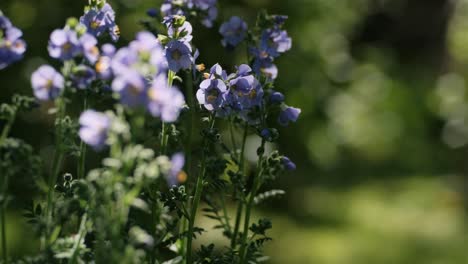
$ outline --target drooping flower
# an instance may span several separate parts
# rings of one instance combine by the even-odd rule
[[[285,170],[291,171],[296,169],[296,164],[289,159],[288,157],[284,156],[281,159],[281,163],[283,166]]]
[[[66,29],[57,29],[52,32],[50,38],[48,47],[49,55],[53,58],[64,60],[69,60],[77,56],[81,53],[81,46],[76,32],[72,30]]]
[[[168,64],[169,69],[172,71],[177,72],[182,69],[189,69],[193,62],[193,58],[191,54],[192,52],[190,45],[186,43],[176,40],[172,40],[167,44],[166,49],[166,57]]]
[[[48,65],[43,65],[34,72],[31,77],[31,82],[33,89],[34,94],[37,99],[44,101],[51,100],[57,98],[64,89],[64,80],[63,76],[59,73],[52,67]]]
[[[114,42],[118,40],[120,36],[120,32],[118,27],[115,22],[115,13],[111,6],[107,3],[101,8],[93,7],[89,8],[86,12],[80,19],[80,23],[86,26],[87,32],[91,34],[96,37],[99,37],[103,34],[107,32]]]
[[[185,103],[184,97],[182,93],[175,87],[168,87],[167,82],[165,75],[158,75],[153,81],[151,88],[148,89],[148,103],[147,107],[149,112],[156,117],[160,117],[162,121],[167,122],[175,122],[178,118],[181,111]]]
[[[283,126],[287,126],[289,123],[290,122],[296,122],[301,112],[301,109],[288,106],[287,106],[283,104],[281,108],[282,108],[278,120],[279,124]]]
[[[103,113],[100,113],[93,110],[87,110],[82,113],[79,119],[80,128],[79,135],[82,141],[91,146],[96,150],[100,150],[106,145],[106,141],[108,136],[108,132],[111,124],[111,121],[109,117]]]
[[[82,48],[83,53],[85,57],[91,64],[95,64],[99,57],[99,50],[97,46],[97,40],[93,35],[86,33],[82,36],[81,36],[79,40]]]
[[[171,186],[177,185],[181,183],[184,183],[187,179],[187,175],[183,170],[183,168],[185,164],[185,158],[184,154],[179,152],[180,153],[175,153],[171,158],[171,167],[169,173],[167,177],[168,185]]]
[[[26,50],[26,43],[21,39],[22,31],[12,25],[11,21],[7,17],[3,16],[0,11],[0,70],[6,67],[12,63],[21,59],[23,55]]]
[[[269,99],[270,103],[275,104],[279,104],[283,103],[285,99],[284,95],[280,92],[275,91],[270,95]]]
[[[84,65],[80,65],[75,67],[72,71],[70,75],[70,77],[73,87],[80,89],[84,89],[88,88],[95,79],[96,78],[96,74],[94,70],[88,66]]]
[[[129,70],[124,73],[119,75],[113,80],[112,85],[112,90],[120,94],[120,101],[125,105],[131,107],[142,106],[146,104],[147,96],[146,98],[147,85],[147,81],[144,77],[134,70]]]
[[[222,24],[218,32],[223,36],[222,43],[223,47],[233,48],[235,47],[244,40],[247,34],[247,23],[237,16],[233,16],[227,21]]]

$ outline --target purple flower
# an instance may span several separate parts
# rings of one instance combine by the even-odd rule
[[[6,67],[12,63],[21,59],[23,55],[26,50],[26,44],[24,40],[20,39],[22,35],[22,31],[12,25],[9,19],[0,13],[0,70]]]
[[[223,37],[222,41],[222,45],[225,47],[233,48],[237,46],[241,42],[245,39],[246,35],[247,27],[247,23],[237,16],[232,16],[230,20],[222,24],[219,30],[219,32]]]
[[[88,88],[95,79],[96,78],[96,74],[93,69],[88,66],[84,65],[79,65],[73,69],[71,74],[70,77],[73,87],[80,89],[84,89]]]
[[[185,164],[185,159],[184,154],[179,152],[180,153],[175,153],[171,158],[171,169],[170,169],[168,177],[167,176],[168,185],[171,186],[177,185],[186,181],[187,177],[187,175],[183,170],[183,168]]]
[[[86,33],[82,36],[81,36],[79,40],[82,48],[83,53],[85,57],[91,64],[95,64],[99,57],[99,50],[96,45],[98,43],[96,39],[93,35]]]
[[[174,122],[178,119],[180,112],[183,107],[185,103],[184,96],[177,88],[173,87],[168,87],[167,83],[167,79],[164,75],[160,75],[155,78],[153,82],[152,87],[148,89],[148,103],[147,107],[149,111],[152,115],[156,117],[160,117],[162,121],[167,122]]]
[[[81,53],[81,46],[77,36],[77,33],[74,31],[66,29],[58,29],[53,31],[50,37],[48,48],[49,54],[52,58],[63,60],[69,60],[77,56]]]
[[[147,80],[144,77],[134,70],[129,70],[124,73],[116,77],[112,83],[112,90],[120,94],[120,101],[125,105],[130,107],[134,107],[138,106],[145,105],[146,101]]]
[[[281,163],[283,166],[285,170],[291,171],[296,169],[296,164],[289,159],[288,157],[284,156],[281,159]]]
[[[96,150],[100,150],[106,145],[106,141],[108,136],[108,132],[111,124],[111,121],[109,117],[102,113],[97,112],[93,110],[87,110],[80,115],[79,122],[80,126],[79,135],[82,141],[91,146]]]
[[[193,62],[193,58],[191,54],[192,51],[190,45],[186,43],[175,40],[171,40],[167,45],[166,50],[166,57],[168,64],[169,69],[172,71],[177,72],[181,69],[189,69]]]
[[[54,68],[48,65],[43,65],[34,72],[31,77],[31,83],[33,88],[34,96],[40,100],[45,101],[54,99],[59,96],[64,88],[64,79],[61,74],[57,72]]]
[[[275,29],[268,29],[263,32],[261,38],[260,46],[265,50],[268,55],[274,57],[278,57],[282,53],[286,52],[291,48],[292,42],[291,38],[290,38],[285,30]]]
[[[112,60],[112,69],[115,75],[119,75],[124,73],[129,70],[135,70],[144,76],[148,77],[150,76],[154,76],[161,73],[165,74],[167,70],[167,64],[162,47],[157,39],[150,32],[139,32],[135,40],[130,43],[128,47],[121,48],[115,55]]]
[[[104,44],[101,48],[101,55],[98,60],[95,66],[96,71],[100,78],[105,79],[103,80],[108,80],[112,78],[113,74],[111,67],[111,63],[112,59],[115,54],[115,47],[111,44]]]
[[[196,95],[198,102],[203,105],[207,110],[211,111],[220,109],[226,101],[227,88],[223,81],[219,79],[207,79],[202,81]]]
[[[283,103],[285,98],[283,94],[280,92],[275,91],[270,95],[269,99],[270,103],[275,104],[279,104]]]
[[[93,36],[98,37],[107,32],[110,36],[114,42],[118,40],[120,36],[120,32],[118,27],[115,22],[115,13],[111,6],[106,3],[100,10],[96,7],[91,7],[80,19],[80,23],[86,26],[88,33],[92,34]]]
[[[289,123],[290,122],[296,122],[301,112],[301,109],[283,105],[278,120],[279,124],[283,126],[287,126]]]

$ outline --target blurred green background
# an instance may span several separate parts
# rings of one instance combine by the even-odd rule
[[[340,264],[385,263],[468,264],[468,234],[466,229],[468,206],[468,86],[468,1],[418,0],[249,0],[234,1],[219,0],[221,8],[219,22],[237,14],[253,24],[257,12],[262,9],[289,16],[286,26],[293,40],[293,49],[277,60],[279,71],[277,89],[287,94],[287,103],[302,108],[299,122],[283,130],[278,148],[298,164],[298,170],[281,178],[273,188],[285,189],[286,196],[269,201],[260,207],[255,216],[266,215],[273,219],[273,241],[265,248],[273,263],[299,263]],[[13,93],[31,94],[29,75],[42,63],[57,63],[48,58],[46,46],[51,31],[64,25],[66,18],[72,16],[79,17],[87,0],[0,0],[0,8],[24,33],[28,48],[25,59],[0,72],[0,102],[7,102]],[[47,105],[20,117],[11,134],[30,142],[47,161],[50,153],[52,119],[47,114]],[[194,31],[194,42],[201,52],[200,61],[209,66],[217,62],[230,69],[245,58],[245,48],[229,53],[221,47],[217,28],[206,29],[197,25]],[[141,27],[137,24],[149,7],[159,7],[161,1],[145,0],[109,0],[116,11],[122,34],[120,45],[127,43]],[[8,224],[10,251],[14,256],[35,251],[35,244],[30,241],[28,226],[20,221],[21,203],[12,204]],[[223,240],[217,232],[204,235],[200,241]],[[12,191],[20,199],[32,195],[21,188]]]

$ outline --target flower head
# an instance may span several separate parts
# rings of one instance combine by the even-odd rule
[[[203,105],[207,110],[212,111],[220,109],[224,104],[226,100],[227,90],[225,83],[220,79],[207,79],[202,81],[196,95],[198,102]]]
[[[64,88],[64,79],[61,74],[57,72],[54,68],[48,65],[43,65],[34,72],[31,77],[31,83],[33,88],[34,96],[40,100],[45,101],[54,99],[59,96]]]
[[[278,120],[279,124],[283,126],[287,126],[289,123],[290,122],[296,122],[301,112],[301,109],[288,106],[287,106],[283,104],[282,109],[279,116]]]
[[[69,60],[77,56],[81,53],[81,44],[78,39],[77,33],[75,31],[67,29],[58,29],[53,31],[50,37],[48,48],[49,54],[52,58],[63,60]]]
[[[21,59],[23,55],[26,50],[26,43],[21,39],[22,31],[12,25],[9,19],[0,13],[0,70],[6,67],[12,63]]]
[[[111,121],[109,117],[103,113],[100,113],[93,110],[87,110],[82,113],[79,119],[80,128],[79,135],[82,141],[91,146],[95,149],[98,150],[102,149],[106,144],[106,141],[108,136],[108,132],[111,124]]]
[[[237,16],[233,16],[228,21],[223,23],[220,28],[219,32],[223,37],[222,41],[222,45],[225,47],[233,48],[237,46],[237,45],[244,40],[247,34],[247,23]]]
[[[119,29],[115,22],[115,13],[111,6],[107,3],[101,8],[93,7],[89,8],[81,18],[80,16],[80,23],[86,26],[87,32],[91,34],[96,37],[100,37],[102,34],[107,32],[109,34],[113,41],[117,41],[119,39],[120,33]]]
[[[179,41],[175,40],[171,40],[167,45],[166,50],[166,57],[168,64],[169,69],[172,71],[177,72],[181,69],[189,69],[193,62],[193,58],[191,54],[192,52],[190,45],[184,42]]]
[[[185,103],[184,97],[182,93],[175,87],[168,87],[166,78],[163,74],[154,79],[152,86],[147,90],[148,96],[148,103],[147,107],[149,111],[153,116],[160,117],[162,121],[167,122],[174,122],[178,119],[180,112],[183,107]]]

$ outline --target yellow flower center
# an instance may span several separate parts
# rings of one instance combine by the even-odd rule
[[[172,58],[176,60],[179,60],[181,57],[182,56],[179,50],[176,50],[172,52]]]
[[[102,21],[96,20],[95,20],[90,23],[90,27],[93,29],[96,29],[100,26],[101,22]]]

